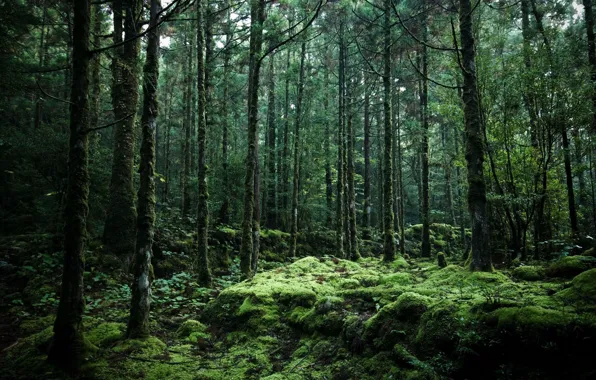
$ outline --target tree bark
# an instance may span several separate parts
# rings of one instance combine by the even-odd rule
[[[372,208],[371,203],[371,171],[370,148],[370,103],[370,92],[366,86],[366,81],[364,85],[365,92],[364,97],[364,140],[363,144],[364,156],[364,172],[363,217],[362,221],[363,233],[363,239],[370,239],[371,213]]]
[[[152,255],[152,247],[154,235],[155,213],[155,149],[158,108],[157,92],[159,71],[159,52],[160,34],[157,25],[158,13],[161,7],[159,0],[151,0],[149,28],[154,28],[148,35],[146,60],[144,69],[142,131],[140,171],[140,185],[138,196],[137,238],[134,265],[134,277],[130,315],[127,328],[127,338],[146,338],[149,334],[149,316],[151,301],[151,285],[153,280]]]
[[[268,126],[267,143],[267,178],[266,195],[264,204],[265,208],[265,218],[267,228],[274,229],[278,228],[277,219],[277,184],[276,163],[277,159],[276,150],[276,126],[277,124],[275,108],[275,55],[272,55],[269,59],[268,101],[268,111],[267,122]]]
[[[343,150],[344,144],[343,127],[344,123],[345,105],[344,91],[345,81],[344,42],[343,42],[345,26],[343,20],[340,21],[339,42],[339,54],[338,58],[339,62],[338,68],[339,72],[338,95],[338,140],[337,144],[338,148],[337,177],[337,188],[336,237],[337,241],[338,257],[344,258],[346,253],[345,247],[346,241],[344,222],[344,175],[343,171],[344,165],[344,155]]]
[[[67,198],[65,212],[64,245],[64,260],[60,300],[53,330],[54,334],[47,359],[67,370],[75,370],[81,366],[88,343],[84,340],[82,319],[85,305],[83,290],[84,256],[86,248],[89,183],[88,164],[88,137],[87,130],[89,126],[89,71],[90,61],[89,48],[90,26],[90,0],[77,0],[72,2],[74,11],[72,78],[71,92]]]
[[[244,206],[242,230],[242,241],[240,253],[240,264],[242,273],[244,277],[252,277],[253,238],[254,225],[253,227],[254,200],[255,196],[254,191],[255,173],[258,160],[256,147],[258,123],[258,97],[260,66],[259,57],[261,53],[262,41],[262,27],[265,17],[265,0],[251,0],[251,27],[250,34],[249,67],[248,104],[248,147],[246,161],[246,175],[244,185]]]
[[[354,150],[355,138],[353,123],[353,118],[354,114],[351,109],[354,107],[353,96],[354,86],[349,84],[347,91],[347,98],[349,106],[346,110],[347,116],[346,130],[347,170],[347,199],[348,211],[347,216],[348,228],[349,250],[348,256],[351,260],[355,261],[360,258],[360,254],[358,246],[356,207],[355,182]]]
[[[395,248],[393,224],[394,226],[393,201],[392,160],[393,131],[392,124],[391,97],[391,19],[390,15],[391,11],[391,0],[384,0],[384,45],[383,62],[384,66],[383,79],[383,85],[384,91],[383,98],[384,120],[384,144],[383,167],[383,209],[384,215],[383,232],[384,242],[383,246],[384,262],[392,262],[395,258]]]
[[[197,229],[197,261],[198,281],[203,287],[210,287],[212,279],[210,269],[208,251],[208,231],[209,221],[208,198],[206,156],[206,135],[207,131],[206,110],[205,60],[204,59],[205,40],[204,29],[204,9],[206,5],[206,0],[198,0],[196,4],[197,18],[197,68],[198,122],[197,134],[198,152],[198,176]]]
[[[230,54],[229,49],[225,49],[223,53],[224,64],[223,67],[223,84],[222,115],[222,166],[223,174],[222,172],[223,188],[225,189],[229,189],[228,159],[228,130],[229,126],[228,117],[229,80],[230,60]],[[229,205],[230,203],[228,191],[224,191],[223,194],[224,198],[219,211],[219,222],[225,225],[229,223],[230,214]],[[226,0],[226,6],[228,7],[227,14],[227,20],[224,27],[224,31],[226,35],[226,46],[228,45],[233,37],[230,26],[231,21],[230,19],[229,0]]]
[[[460,0],[459,13],[461,43],[462,71],[464,82],[463,96],[466,140],[466,153],[468,184],[468,207],[472,223],[472,245],[470,269],[474,271],[492,271],[492,266],[489,239],[489,226],[486,205],[486,190],[483,166],[485,151],[483,128],[481,120],[479,98],[478,99],[474,39],[472,21],[472,8],[470,0]]]
[[[129,269],[131,259],[135,249],[137,212],[135,206],[135,198],[133,186],[133,175],[136,115],[138,99],[138,73],[137,64],[139,53],[140,39],[136,38],[140,27],[138,14],[141,10],[142,2],[138,0],[131,0],[126,3],[126,17],[123,17],[124,23],[125,40],[134,39],[122,46],[121,55],[116,60],[116,81],[112,93],[112,101],[116,120],[126,119],[115,126],[112,169],[110,185],[110,194],[104,231],[103,239],[107,249],[121,258],[125,268]],[[121,37],[116,30],[120,29],[115,25],[114,43],[118,43]],[[119,51],[113,53],[118,56]]]
[[[290,230],[291,236],[289,257],[296,257],[296,251],[298,228],[298,203],[300,176],[300,132],[302,112],[304,87],[305,64],[306,48],[306,42],[303,41],[301,45],[300,66],[298,88],[298,92],[296,104],[296,114],[294,140],[294,161],[293,184],[291,215],[291,226]]]
[[[421,257],[431,257],[430,236],[430,210],[429,187],[429,149],[428,136],[429,132],[428,111],[428,54],[427,47],[423,44],[421,61],[422,65],[421,92],[420,97],[422,133],[421,154],[421,165],[422,171],[421,175],[422,193],[421,209],[422,223],[422,236]],[[426,16],[423,16],[422,27],[422,39],[426,43],[427,35],[427,21]]]

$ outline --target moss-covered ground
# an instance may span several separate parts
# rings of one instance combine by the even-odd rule
[[[2,281],[2,322],[10,325],[16,333],[6,335],[0,356],[0,377],[20,379],[58,379],[72,377],[95,379],[513,379],[583,379],[596,377],[596,365],[592,359],[596,330],[596,274],[591,257],[569,258],[560,261],[501,269],[491,273],[469,272],[454,254],[446,255],[448,265],[441,269],[435,261],[401,257],[386,265],[377,257],[371,256],[352,262],[326,255],[261,261],[259,273],[249,280],[240,281],[236,260],[232,259],[228,270],[219,272],[213,289],[200,288],[186,266],[173,266],[154,283],[152,314],[152,336],[144,341],[124,339],[130,297],[129,276],[118,271],[107,272],[100,256],[91,256],[85,277],[87,306],[84,322],[86,338],[99,349],[89,353],[81,373],[68,375],[58,372],[45,362],[57,300],[60,254],[42,253],[11,265],[8,256],[5,264],[12,266],[10,275]],[[184,261],[183,252],[159,253]],[[266,232],[268,239],[283,241],[281,234]],[[439,243],[434,253],[446,251]]]

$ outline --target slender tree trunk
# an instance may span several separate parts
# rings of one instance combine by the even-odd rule
[[[430,210],[429,187],[429,149],[428,136],[429,132],[428,111],[428,52],[426,46],[422,46],[422,58],[421,56],[422,69],[421,88],[420,101],[422,121],[421,165],[422,169],[421,177],[422,191],[421,212],[423,228],[422,229],[422,239],[421,256],[426,257],[431,257],[430,236]],[[427,35],[427,23],[426,16],[424,16],[422,28],[423,39],[426,43]]]
[[[354,153],[355,137],[353,123],[353,119],[354,113],[351,111],[354,106],[353,98],[354,86],[349,85],[347,98],[349,106],[346,110],[347,117],[346,130],[347,170],[347,200],[348,210],[347,217],[348,227],[349,249],[348,257],[352,260],[356,261],[360,258],[359,247],[358,249],[357,226],[356,206],[355,183],[355,176]]]
[[[473,11],[470,0],[460,0],[459,15],[461,40],[462,70],[464,81],[463,97],[466,135],[466,155],[468,179],[468,206],[472,223],[472,252],[470,269],[474,271],[492,271],[492,266],[489,239],[489,226],[486,205],[486,190],[483,167],[485,153],[484,138],[477,87],[474,38],[472,23],[472,15]]]
[[[328,228],[332,228],[333,224],[333,215],[332,211],[333,207],[333,189],[332,178],[330,149],[330,143],[331,137],[329,117],[329,70],[325,69],[325,93],[324,102],[325,124],[325,137],[324,141],[325,163],[325,172],[326,194],[326,203],[327,207],[326,212],[327,217],[326,219]]]
[[[281,162],[282,171],[281,190],[281,209],[283,210],[282,227],[283,230],[287,231],[289,223],[288,206],[288,200],[289,190],[288,186],[289,178],[289,120],[289,113],[290,105],[289,96],[290,78],[289,74],[291,58],[291,49],[287,49],[287,53],[285,83],[285,95],[284,118],[283,148]]]
[[[400,253],[403,257],[405,253],[405,219],[404,200],[405,196],[404,192],[402,164],[403,156],[402,158],[401,135],[401,109],[400,96],[401,90],[398,88],[396,101],[397,107],[397,148],[396,152],[397,158],[397,169],[398,181],[397,190],[399,198],[399,245]],[[401,60],[401,54],[400,56],[400,62]]]
[[[142,131],[140,171],[140,185],[138,197],[137,238],[134,265],[134,277],[130,315],[127,330],[127,338],[142,338],[149,336],[149,316],[151,301],[151,286],[153,279],[153,273],[151,261],[155,219],[155,149],[158,106],[157,91],[159,71],[159,30],[156,26],[158,21],[158,13],[161,7],[159,0],[151,0],[149,28],[153,28],[148,36],[146,61],[144,69]]]
[[[90,58],[89,51],[90,21],[90,2],[86,0],[72,1],[74,12],[72,76],[70,115],[70,130],[68,168],[68,183],[65,213],[64,244],[64,260],[60,301],[54,326],[54,334],[47,359],[68,370],[75,370],[81,366],[88,343],[84,340],[82,319],[85,305],[83,290],[84,256],[86,248],[89,183],[88,164],[88,153],[89,103],[88,99]]]
[[[392,159],[393,132],[392,123],[391,98],[391,19],[390,15],[391,11],[391,0],[384,0],[384,47],[383,60],[384,64],[383,81],[384,94],[383,95],[384,121],[384,144],[383,167],[383,199],[384,205],[383,209],[384,213],[383,234],[384,239],[383,250],[385,262],[390,262],[394,260],[395,256],[395,247],[393,225],[394,225],[393,202]]]
[[[46,33],[47,7],[46,1],[44,0],[42,1],[43,7],[42,23],[41,28],[40,37],[38,54],[39,70],[43,70],[44,66],[46,51],[46,43],[45,39]],[[35,101],[34,128],[35,130],[39,129],[41,124],[42,114],[42,106],[41,95],[38,91]],[[41,78],[41,74],[36,74],[36,80],[39,84]]]
[[[222,177],[224,189],[230,189],[228,169],[228,147],[229,143],[228,130],[229,126],[228,111],[229,85],[230,57],[229,49],[225,49],[223,53],[224,64],[223,67],[223,84],[222,115],[221,128],[222,126]],[[219,219],[222,224],[228,224],[230,215],[229,206],[230,203],[228,191],[224,191],[223,194],[224,198],[219,213]],[[230,25],[230,11],[228,7],[227,14],[227,20],[225,24],[226,46],[231,42],[232,36]],[[225,5],[229,7],[229,0],[227,0]]]
[[[573,175],[571,165],[571,157],[568,137],[565,123],[561,123],[561,132],[563,147],[566,182],[568,201],[568,206],[570,222],[571,232],[573,238],[577,238],[579,230],[578,228],[577,215],[573,183]]]
[[[244,186],[245,190],[244,199],[244,207],[242,231],[242,241],[240,253],[240,265],[243,276],[248,277],[252,277],[253,235],[254,222],[253,224],[254,202],[255,195],[254,193],[255,173],[258,162],[257,152],[255,142],[257,141],[258,113],[258,97],[260,64],[259,57],[261,53],[262,41],[262,27],[265,17],[265,0],[251,0],[251,28],[250,35],[249,68],[248,105],[248,146],[246,162],[246,174]]]
[[[340,21],[339,44],[339,54],[338,58],[339,62],[338,109],[338,142],[337,185],[337,197],[336,230],[338,257],[344,258],[346,253],[345,247],[346,243],[345,237],[344,218],[344,175],[343,171],[344,165],[344,155],[343,150],[344,144],[343,127],[344,123],[345,107],[344,89],[345,83],[344,41],[343,43],[345,25],[343,20]]]
[[[363,220],[362,224],[363,228],[363,239],[370,239],[371,213],[372,208],[371,203],[371,171],[370,148],[370,127],[370,92],[366,86],[366,81],[364,85],[365,92],[364,97],[364,140],[363,144],[364,154],[364,181]]]
[[[295,131],[294,136],[294,161],[293,184],[291,215],[291,239],[289,257],[296,257],[296,251],[298,228],[298,203],[300,176],[300,158],[301,154],[300,135],[303,102],[306,47],[306,42],[303,41],[301,45],[300,66],[297,101],[296,108]]]
[[[590,157],[591,163],[596,155],[596,141],[594,140],[596,135],[596,41],[594,29],[594,21],[592,0],[583,0],[588,47],[588,59],[591,73],[590,77],[592,85],[591,99],[592,103],[592,115],[590,139],[591,144]],[[593,230],[596,230],[596,202],[594,202],[594,198],[592,195],[592,214]],[[592,167],[590,174],[592,178],[596,178],[596,169]],[[592,182],[592,188],[594,186]]]
[[[90,125],[92,129],[98,126],[99,115],[100,111],[101,85],[100,81],[101,79],[101,74],[100,57],[98,54],[91,62],[91,87],[90,110]],[[101,5],[94,5],[93,20],[93,48],[96,49],[100,47],[101,43],[101,34],[103,17]]]
[[[198,176],[197,229],[197,243],[198,247],[197,256],[198,283],[206,287],[210,286],[212,280],[209,263],[208,248],[208,231],[209,221],[206,154],[206,135],[207,131],[206,110],[205,60],[204,59],[205,39],[204,29],[205,25],[204,20],[204,8],[206,8],[206,0],[198,0],[196,4],[197,18],[197,66],[198,126],[197,132],[198,144]]]
[[[136,115],[138,99],[138,74],[137,63],[139,55],[140,39],[136,38],[122,47],[121,57],[116,61],[118,82],[113,90],[112,101],[116,120],[127,119],[115,125],[114,148],[110,186],[110,194],[104,231],[103,239],[108,250],[120,257],[125,268],[129,268],[131,259],[135,249],[137,212],[135,206],[135,198],[133,186],[133,175]],[[126,3],[126,16],[124,22],[125,40],[132,39],[137,36],[140,26],[138,14],[141,10],[142,1],[138,0],[131,0]],[[119,39],[115,35],[115,43]]]
[[[191,165],[191,112],[191,103],[192,69],[192,59],[194,52],[194,39],[190,37],[190,47],[188,44],[188,38],[191,31],[189,26],[185,31],[184,45],[187,49],[184,88],[183,103],[184,107],[183,124],[184,138],[182,156],[183,154],[183,171],[182,186],[183,190],[182,205],[182,216],[186,217],[190,214],[191,202],[190,175]]]
[[[277,185],[276,164],[277,160],[276,149],[276,126],[277,124],[275,108],[275,55],[272,55],[269,59],[268,103],[268,114],[267,118],[268,128],[267,141],[268,145],[267,150],[267,178],[266,195],[264,205],[266,209],[266,224],[267,228],[274,229],[278,228],[277,219]]]

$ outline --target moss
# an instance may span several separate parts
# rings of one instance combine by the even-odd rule
[[[580,274],[573,279],[569,288],[561,291],[556,294],[557,298],[569,302],[578,302],[590,306],[594,306],[594,302],[596,299],[596,269],[591,269]]]
[[[207,340],[211,338],[211,335],[207,331],[207,326],[198,321],[194,320],[188,320],[183,322],[177,330],[176,335],[180,338],[193,343],[197,343],[201,340]]]
[[[567,256],[551,264],[546,270],[546,275],[550,277],[554,277],[571,278],[596,266],[596,258],[584,256]]]
[[[395,273],[384,276],[381,279],[381,284],[398,285],[408,285],[412,283],[412,277],[409,273],[403,272],[398,272],[400,273]]]
[[[107,323],[102,323],[97,326],[89,331],[86,336],[90,343],[99,347],[106,346],[120,339],[126,327],[124,323],[106,322]]]
[[[546,309],[538,306],[527,306],[525,307],[508,307],[497,309],[488,315],[487,320],[490,323],[495,323],[498,328],[517,332],[541,335],[551,331],[561,331],[565,329],[572,320],[571,315],[561,311],[557,310]]]
[[[399,256],[391,263],[391,267],[394,269],[400,269],[407,268],[411,265],[404,259],[406,258]]]
[[[544,278],[544,271],[542,267],[536,266],[521,266],[516,268],[512,272],[512,274],[515,278],[528,281],[536,281],[540,280]]]
[[[462,283],[479,286],[483,286],[489,284],[496,285],[510,282],[510,280],[507,276],[500,272],[472,272],[457,265],[451,264],[440,270],[432,273],[427,281],[427,284],[438,285],[446,285],[457,286]]]
[[[582,253],[583,256],[593,257],[596,258],[596,249],[593,247],[587,250]]]
[[[469,318],[465,313],[465,309],[458,308],[459,304],[451,301],[446,301],[430,308],[422,315],[419,325],[415,340],[416,345],[419,351],[428,353],[431,352],[452,352],[458,339],[457,332]],[[463,308],[466,306],[460,305]]]
[[[437,259],[438,265],[440,268],[444,268],[448,265],[447,264],[446,258],[444,252],[440,252],[437,255]]]
[[[37,333],[23,339],[20,339],[16,345],[10,347],[6,352],[6,360],[3,360],[3,364],[7,367],[4,369],[9,373],[13,372],[21,373],[24,371],[32,376],[47,367],[46,360],[48,347],[53,334],[53,327],[48,327]]]
[[[149,357],[157,356],[162,354],[166,348],[166,344],[157,338],[152,336],[145,339],[127,339],[120,342],[113,348],[113,352],[120,352],[129,354],[133,353],[139,355]]]
[[[23,336],[27,336],[38,333],[47,328],[53,326],[55,319],[55,315],[49,315],[44,317],[33,319],[24,319],[19,326],[21,330]]]

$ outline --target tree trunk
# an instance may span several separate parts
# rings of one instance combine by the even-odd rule
[[[359,259],[360,255],[358,246],[357,229],[356,202],[355,187],[355,176],[354,153],[355,137],[353,123],[353,118],[354,114],[352,110],[354,106],[353,96],[354,86],[348,85],[347,98],[349,107],[346,108],[347,118],[346,128],[347,172],[347,197],[348,213],[347,213],[349,248],[348,256],[351,260],[355,261]]]
[[[574,239],[578,237],[578,228],[577,215],[573,183],[573,175],[571,165],[571,159],[569,143],[565,122],[562,122],[560,128],[562,139],[564,158],[564,163],[565,171],[568,202],[569,217],[570,219],[571,234]]]
[[[209,264],[208,249],[208,225],[209,221],[207,177],[206,156],[206,132],[207,127],[206,116],[206,98],[204,50],[205,48],[204,21],[203,16],[206,3],[204,0],[198,0],[196,5],[197,11],[197,68],[198,122],[197,134],[198,150],[198,176],[197,229],[197,243],[198,247],[197,258],[198,281],[201,286],[210,287],[212,279]]]
[[[101,75],[100,56],[97,56],[92,59],[90,68],[91,74],[91,87],[90,110],[90,127],[93,128],[98,127],[98,123],[100,110],[101,86],[100,79],[101,81]],[[100,47],[101,43],[102,17],[103,18],[101,5],[94,5],[93,20],[93,48],[96,49]],[[99,135],[99,131],[95,133]]]
[[[592,0],[583,0],[588,47],[588,59],[591,73],[590,77],[592,85],[591,99],[592,103],[592,115],[590,139],[591,143],[590,162],[596,157],[596,143],[594,140],[594,136],[596,136],[596,40],[594,30],[594,21]],[[592,214],[593,230],[596,230],[596,203],[592,198]],[[596,178],[596,168],[591,168],[590,174],[592,178]],[[592,188],[594,187],[592,179]]]
[[[393,225],[394,225],[393,202],[392,160],[393,131],[392,124],[391,97],[391,19],[390,15],[391,11],[391,0],[384,0],[384,47],[383,60],[384,64],[383,81],[384,92],[383,97],[384,121],[384,144],[383,167],[383,200],[384,204],[383,209],[384,215],[383,232],[384,242],[383,247],[384,261],[389,262],[393,261],[395,257],[395,247]]]
[[[277,158],[276,151],[276,124],[277,124],[275,108],[275,55],[272,55],[269,59],[268,103],[268,112],[267,121],[268,125],[267,144],[267,178],[266,195],[264,205],[266,209],[265,216],[267,228],[274,229],[278,228],[277,221],[277,188],[276,165]]]
[[[363,120],[364,138],[363,146],[364,154],[364,185],[363,216],[362,220],[363,234],[363,239],[370,239],[371,213],[372,208],[371,205],[371,173],[370,150],[370,92],[364,82],[365,95],[364,93],[364,122]]]
[[[84,255],[86,248],[89,183],[88,164],[88,150],[89,106],[88,98],[90,57],[89,52],[90,22],[90,0],[73,0],[74,14],[72,76],[70,116],[70,127],[67,198],[65,212],[64,245],[64,260],[60,300],[54,327],[54,334],[47,359],[67,370],[75,370],[81,366],[88,343],[84,340],[82,320],[85,304],[83,291]]]
[[[281,186],[281,209],[283,213],[282,222],[282,229],[287,231],[289,222],[288,207],[288,198],[289,190],[288,186],[289,178],[289,119],[289,115],[290,103],[289,98],[290,76],[289,74],[291,58],[291,49],[287,49],[287,54],[285,76],[285,94],[284,117],[283,149],[281,160],[282,175]]]
[[[126,119],[115,126],[114,145],[114,152],[110,185],[110,194],[104,231],[103,240],[108,250],[120,257],[125,268],[129,268],[136,241],[136,213],[133,184],[133,175],[135,136],[136,115],[138,99],[138,74],[137,63],[139,55],[140,38],[135,39],[123,45],[120,57],[116,59],[118,83],[114,87],[112,94],[112,101],[116,120]],[[123,17],[124,21],[125,41],[137,37],[140,26],[138,16],[142,4],[141,0],[131,0],[126,3],[126,17]],[[114,42],[118,42],[117,29],[115,24],[115,35]],[[117,55],[118,51],[113,52]]]
[[[338,142],[337,185],[337,190],[336,237],[337,241],[338,257],[344,258],[346,253],[345,246],[346,242],[345,240],[344,215],[344,175],[343,171],[344,165],[344,156],[343,149],[344,143],[343,128],[344,122],[345,100],[344,96],[345,76],[344,47],[343,36],[345,27],[343,20],[340,21],[339,42],[339,54],[338,58],[339,62],[338,107]]]
[[[229,189],[228,161],[228,129],[229,125],[228,118],[229,79],[230,61],[230,53],[229,49],[224,49],[223,56],[224,61],[222,82],[223,80],[222,116],[221,126],[222,128],[222,172],[223,188],[225,189]],[[223,194],[224,198],[219,211],[219,219],[221,223],[225,225],[229,223],[230,212],[229,209],[229,192],[224,190]],[[225,24],[226,46],[231,42],[232,36],[230,25],[230,11],[228,7],[227,14],[227,20]],[[229,0],[226,1],[226,6],[229,6]]]
[[[138,197],[137,238],[134,265],[134,277],[130,315],[127,330],[127,337],[132,339],[147,337],[149,333],[149,316],[151,300],[151,286],[153,279],[153,271],[151,261],[155,219],[155,160],[156,122],[158,111],[157,91],[159,71],[159,30],[156,26],[158,21],[158,13],[161,7],[159,0],[151,0],[149,28],[154,28],[148,35],[146,60],[144,70],[142,130],[140,173],[140,185]]]
[[[422,67],[421,89],[420,98],[422,132],[421,155],[421,165],[422,171],[421,175],[422,193],[421,207],[422,225],[422,236],[421,257],[431,257],[430,236],[430,211],[429,188],[429,149],[428,136],[429,132],[428,113],[428,52],[426,46],[422,46],[422,55],[421,59]],[[423,40],[426,43],[427,35],[427,22],[426,17],[424,15],[422,28]]]
[[[289,257],[296,257],[296,251],[298,227],[298,203],[300,176],[300,158],[301,154],[300,137],[300,130],[303,102],[305,66],[306,46],[306,42],[303,41],[301,45],[300,66],[297,101],[296,104],[296,114],[294,140],[294,161],[293,184],[291,216],[291,226],[290,230],[291,234],[290,248]]]
[[[244,277],[252,277],[253,238],[254,188],[256,166],[258,165],[256,148],[258,121],[258,96],[260,65],[259,56],[260,58],[262,43],[262,27],[265,17],[265,0],[251,0],[251,27],[250,34],[249,67],[248,104],[248,146],[246,162],[246,174],[244,186],[244,206],[242,230],[242,241],[240,253],[240,264],[242,273]]]
[[[191,43],[188,47],[188,37],[191,31],[189,26],[185,31],[184,46],[187,47],[186,66],[185,71],[183,102],[184,111],[183,118],[183,124],[184,138],[182,156],[183,168],[182,189],[183,187],[182,200],[182,216],[185,217],[189,216],[191,205],[190,175],[191,163],[191,117],[191,107],[192,65],[192,59],[194,52],[194,39],[190,37]]]
[[[404,197],[405,199],[403,180],[402,159],[401,134],[401,115],[400,96],[401,90],[398,88],[396,101],[397,107],[397,151],[395,152],[397,156],[397,171],[398,179],[397,188],[399,203],[399,245],[400,253],[403,257],[405,253],[405,222]],[[400,56],[400,62],[401,60],[401,54]]]
[[[325,173],[326,195],[326,203],[327,207],[326,212],[327,217],[326,220],[328,229],[333,227],[333,194],[332,173],[331,169],[330,144],[331,135],[329,117],[329,70],[325,69],[325,90],[324,102],[325,124],[324,150],[325,156]]]
[[[472,8],[470,0],[460,0],[459,15],[461,40],[462,70],[464,81],[464,87],[463,96],[466,138],[466,153],[468,184],[468,207],[472,223],[472,239],[471,264],[470,269],[474,271],[492,271],[492,266],[489,239],[489,226],[486,205],[486,190],[483,167],[485,152],[483,128],[481,122],[480,107],[477,89],[477,84],[474,40],[472,22]]]

